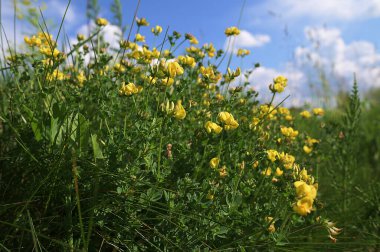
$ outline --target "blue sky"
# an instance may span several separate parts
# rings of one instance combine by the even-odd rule
[[[241,66],[248,70],[256,61],[262,65],[251,77],[252,87],[264,93],[274,76],[282,73],[289,78],[289,87],[286,94],[292,94],[293,106],[309,102],[319,105],[324,105],[318,97],[321,91],[319,75],[322,71],[331,83],[331,93],[341,89],[348,89],[352,82],[353,72],[357,74],[361,90],[366,91],[373,87],[380,87],[380,59],[378,30],[380,26],[380,0],[246,0],[240,25],[242,33],[235,41],[236,47],[250,49],[252,54],[245,58],[242,65],[240,59],[232,62],[233,67]],[[142,0],[137,17],[146,17],[152,26],[158,24],[165,28],[169,26],[171,31],[176,30],[183,34],[188,32],[196,36],[201,44],[212,42],[218,48],[224,48],[226,43],[224,28],[237,24],[244,0]],[[86,22],[85,14],[86,0],[73,0],[65,22],[65,30],[71,38],[84,29]],[[57,23],[64,11],[67,0],[45,0],[48,9],[43,12],[50,19]],[[137,4],[137,0],[122,0],[125,25],[130,24]],[[112,0],[99,0],[101,7],[100,15],[112,21],[112,15],[109,10]],[[4,28],[11,33],[11,12],[5,3]],[[150,34],[150,28],[145,28],[140,32],[144,35]],[[21,25],[20,34],[28,30],[25,25]]]

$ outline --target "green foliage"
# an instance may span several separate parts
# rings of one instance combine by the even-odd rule
[[[0,143],[0,238],[0,245],[3,250],[97,251],[195,251],[224,250],[257,251],[338,249],[363,247],[376,250],[379,239],[379,183],[370,183],[378,178],[379,124],[371,124],[372,120],[380,121],[378,113],[361,108],[356,79],[349,100],[349,104],[343,115],[337,116],[331,108],[324,117],[316,115],[306,119],[280,106],[283,101],[276,101],[276,94],[287,86],[287,78],[277,77],[271,86],[272,98],[269,103],[259,103],[256,92],[249,89],[248,77],[254,70],[240,74],[240,69],[223,71],[218,68],[226,53],[209,46],[190,47],[180,55],[174,54],[187,39],[179,42],[181,35],[177,32],[162,35],[161,48],[151,48],[142,43],[121,41],[117,55],[99,38],[101,22],[90,37],[73,46],[69,53],[60,52],[53,38],[44,33],[25,39],[28,49],[8,58],[0,87]],[[88,19],[98,18],[98,1],[88,0]],[[112,8],[119,26],[122,27],[121,2],[114,0]],[[345,231],[338,237],[339,231],[329,219],[336,221]],[[333,241],[338,236],[337,244],[330,244],[328,234]],[[73,65],[66,64],[69,56]],[[323,109],[314,113],[323,115]]]

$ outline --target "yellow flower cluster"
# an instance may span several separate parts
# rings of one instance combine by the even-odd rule
[[[277,160],[278,152],[276,150],[270,149],[271,150],[267,150],[267,155],[268,159],[272,162],[275,162]]]
[[[145,36],[144,36],[139,33],[138,32],[135,36],[135,41],[140,42],[145,42]]]
[[[259,115],[260,113],[260,118],[276,119],[275,115],[277,114],[277,109],[275,109],[271,104],[270,106],[266,104],[265,105],[261,105],[260,108]]]
[[[202,77],[200,81],[201,83],[205,82],[206,83],[217,83],[221,78],[221,74],[215,74],[214,69],[210,66],[206,67],[202,66],[199,68],[200,74],[201,72]]]
[[[65,79],[66,79],[66,75],[64,73],[57,69],[56,69],[52,72],[47,74],[47,75],[46,79],[50,81],[57,80],[61,81]]]
[[[281,133],[286,137],[291,140],[293,140],[297,137],[299,133],[298,131],[293,129],[292,127],[281,127]]]
[[[195,45],[199,43],[195,36],[194,36],[191,34],[187,33],[186,35],[185,33],[185,37],[188,41],[189,39],[190,44],[195,44]]]
[[[297,213],[303,216],[305,216],[310,213],[313,209],[313,203],[317,195],[318,184],[308,185],[305,181],[301,180],[299,181],[294,182],[294,185],[296,189],[297,198],[298,198],[297,202],[293,205],[293,210]]]
[[[151,32],[156,36],[158,36],[162,31],[163,30],[161,26],[157,25],[153,28],[151,28]]]
[[[77,74],[76,78],[78,82],[80,87],[82,87],[84,82],[87,80],[87,79],[83,71],[81,71]]]
[[[209,57],[211,58],[215,56],[215,52],[216,50],[212,43],[208,43],[210,44],[204,44],[203,47],[208,56]]]
[[[282,152],[278,154],[278,157],[281,162],[282,162],[283,166],[287,169],[292,169],[293,167],[293,165],[295,161],[295,157],[287,153]]]
[[[240,34],[240,30],[237,27],[233,26],[234,27],[230,27],[225,30],[225,35],[228,36],[236,36]]]
[[[324,110],[321,108],[314,108],[313,110],[313,114],[317,116],[323,116],[324,114]]]
[[[307,137],[307,139],[305,141],[306,144],[303,147],[304,152],[307,154],[311,153],[313,149],[313,145],[319,143],[319,140],[313,138]]]
[[[311,113],[309,111],[305,110],[305,111],[300,112],[301,117],[306,118],[306,119],[311,117]]]
[[[220,160],[218,157],[215,157],[211,159],[209,163],[209,164],[212,169],[216,169],[218,167]]]
[[[122,87],[119,90],[119,95],[122,95],[131,96],[131,95],[140,93],[143,89],[143,87],[139,86],[137,86],[133,83],[128,83],[127,85],[124,83],[122,83]]]
[[[277,92],[279,93],[283,92],[286,86],[287,86],[287,81],[289,80],[283,76],[278,76],[273,80],[273,84],[270,84],[269,88],[273,93]]]
[[[174,117],[179,120],[183,120],[186,116],[186,111],[182,105],[182,101],[180,100],[178,100],[174,108]]]
[[[46,56],[47,57],[54,58],[58,58],[59,56],[63,56],[63,52],[62,54],[56,47],[57,45],[56,43],[53,39],[53,35],[41,32],[36,35],[35,37],[35,35],[30,38],[27,36],[24,37],[24,42],[28,45],[32,47],[37,47],[39,48],[39,52]]]
[[[285,120],[290,121],[294,120],[293,119],[293,118],[289,110],[289,109],[283,107],[279,107],[278,110],[279,114],[283,115],[285,119]]]
[[[35,46],[39,47],[41,44],[42,43],[40,38],[35,36],[33,36],[30,38],[27,36],[25,36],[24,39],[25,43],[32,47]]]
[[[274,225],[275,224],[275,220],[274,222],[273,217],[268,216],[267,218],[266,216],[266,221],[270,224],[268,228],[268,230],[270,233],[274,233],[276,229]]]
[[[250,50],[246,49],[238,49],[237,54],[238,57],[244,57],[250,54]]]
[[[228,175],[227,168],[226,166],[222,166],[219,170],[219,176],[222,178],[226,177]]]
[[[100,26],[104,26],[108,25],[108,20],[104,18],[97,18],[95,22],[96,24],[96,25]]]
[[[241,72],[241,70],[239,66],[235,71],[231,71],[231,70],[228,66],[227,73],[227,74],[223,76],[226,83],[229,83],[235,79],[236,77],[240,76]]]
[[[184,69],[180,66],[178,62],[174,61],[173,62],[169,62],[167,65],[167,73],[169,77],[173,78],[177,76],[178,75],[182,75],[184,73]]]
[[[142,19],[136,18],[136,22],[138,26],[149,26],[149,24],[147,20],[145,19],[147,18],[140,18]]]
[[[233,115],[227,112],[220,112],[218,115],[218,121],[223,123],[224,125],[224,129],[227,130],[231,130],[235,129],[239,126],[238,122],[234,119]]]
[[[190,56],[186,55],[186,56],[179,55],[181,56],[178,56],[178,60],[182,65],[186,65],[192,68],[194,68],[196,64],[196,62],[194,58]]]
[[[207,132],[210,133],[214,133],[219,134],[224,129],[217,124],[211,121],[207,121],[205,125],[204,126]]]

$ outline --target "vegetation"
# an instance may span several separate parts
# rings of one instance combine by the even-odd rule
[[[39,32],[24,39],[26,49],[14,51],[8,46],[8,57],[4,58],[0,86],[0,248],[6,251],[244,251],[378,250],[380,241],[380,200],[379,196],[380,116],[378,104],[365,105],[360,99],[356,80],[345,104],[345,110],[338,108],[289,109],[282,106],[284,100],[275,99],[287,86],[286,76],[275,76],[267,91],[272,93],[271,101],[259,101],[257,92],[249,87],[248,77],[256,71],[224,68],[220,65],[228,57],[243,57],[250,52],[243,48],[236,53],[215,49],[211,43],[200,46],[196,37],[154,25],[150,28],[146,18],[135,19],[131,27],[138,26],[135,35],[122,24],[121,1],[114,1],[112,8],[117,23],[123,32],[129,33],[128,39],[120,39],[119,48],[112,48],[102,39],[102,31],[109,21],[98,17],[98,1],[88,1],[88,16],[96,25],[89,35],[77,34],[78,42],[60,50],[58,42],[61,32],[53,37],[44,22],[38,24]],[[161,42],[159,46],[146,45],[143,33],[152,32]],[[240,32],[237,27],[229,27],[224,32],[231,42]],[[186,42],[190,45],[180,54],[178,47]]]

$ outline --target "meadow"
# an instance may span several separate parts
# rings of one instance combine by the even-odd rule
[[[216,49],[212,43],[200,45],[195,36],[149,23],[149,17],[137,18],[137,13],[117,48],[112,48],[102,38],[102,31],[109,22],[121,23],[120,1],[114,1],[115,21],[92,15],[93,27],[91,34],[78,34],[76,43],[66,43],[62,29],[63,19],[56,34],[51,34],[43,17],[30,11],[29,21],[36,26],[36,33],[25,36],[19,51],[12,47],[5,37],[2,43],[3,53],[1,60],[0,106],[0,251],[380,251],[380,96],[359,94],[357,81],[353,75],[351,91],[342,98],[336,107],[284,107],[285,100],[278,97],[290,84],[286,76],[274,76],[267,90],[271,100],[259,100],[257,92],[248,80],[260,65],[248,70],[230,67],[232,57],[243,58],[251,52],[243,47],[236,51]],[[226,27],[225,36],[232,42],[240,32],[237,26]],[[161,43],[152,46],[144,42],[146,33],[153,33]]]

